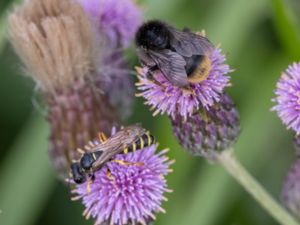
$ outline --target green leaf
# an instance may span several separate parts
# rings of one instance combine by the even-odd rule
[[[272,0],[272,4],[274,13],[274,17],[275,23],[280,40],[286,51],[293,60],[299,60],[300,58],[300,34],[296,21],[293,17],[294,16],[292,11],[289,7],[287,1],[279,0]]]
[[[47,152],[48,140],[48,128],[45,121],[35,114],[34,114],[27,125],[21,133],[14,146],[10,149],[9,154],[1,167],[0,180],[1,180],[0,191],[0,208],[1,212],[0,217],[1,224],[10,225],[27,225],[31,224],[39,214],[54,186],[54,179]]]

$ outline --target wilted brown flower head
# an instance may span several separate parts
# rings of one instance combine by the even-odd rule
[[[48,105],[48,119],[51,128],[50,141],[50,155],[55,166],[61,175],[66,176],[71,160],[80,157],[74,149],[81,147],[100,131],[109,134],[112,127],[118,120],[112,107],[99,86],[94,82],[98,67],[97,63],[101,62],[101,56],[106,52],[101,52],[95,31],[80,5],[76,1],[68,0],[25,0],[22,5],[14,9],[9,18],[9,30],[11,41],[17,53],[23,62],[27,74],[34,79],[45,101]]]

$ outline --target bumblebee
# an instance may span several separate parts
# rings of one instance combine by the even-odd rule
[[[210,61],[208,57],[211,52],[214,48],[213,44],[205,37],[198,33],[193,33],[186,29],[181,31],[166,23],[158,20],[155,20],[144,23],[138,30],[135,38],[137,49],[137,53],[141,63],[149,68],[150,73],[159,69],[162,73],[174,86],[185,87],[189,85],[189,83],[197,83],[205,79],[208,75],[210,68]]]

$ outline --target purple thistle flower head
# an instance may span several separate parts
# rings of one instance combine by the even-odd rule
[[[84,214],[87,218],[91,217],[95,219],[95,224],[114,224],[118,225],[129,224],[148,224],[155,219],[155,214],[159,212],[165,212],[161,206],[162,202],[167,199],[164,196],[165,192],[172,192],[167,187],[165,176],[171,171],[169,167],[173,162],[168,159],[165,155],[167,150],[160,151],[159,153],[155,153],[157,146],[155,144],[132,153],[116,155],[114,159],[132,163],[132,165],[122,165],[113,161],[107,163],[99,170],[95,172],[95,178],[90,187],[90,191],[88,191],[88,181],[75,187],[73,191],[77,196],[75,198],[82,200],[86,208]]]
[[[132,113],[132,108],[134,100],[134,85],[132,77],[129,75],[130,73],[127,61],[126,61],[123,53],[119,51],[115,51],[112,47],[108,49],[103,49],[103,53],[104,52],[110,53],[103,61],[99,62],[98,74],[95,78],[95,82],[100,89],[104,92],[108,99],[110,104],[116,109],[118,117],[125,121]]]
[[[300,63],[295,63],[290,65],[287,70],[283,73],[281,77],[277,83],[277,87],[275,91],[276,97],[273,101],[277,104],[271,109],[276,111],[278,115],[282,121],[287,127],[289,130],[290,128],[300,135]]]
[[[189,89],[179,87],[174,85],[166,79],[164,75],[159,70],[152,75],[157,82],[149,79],[147,75],[148,69],[147,67],[137,69],[139,82],[136,84],[138,89],[141,92],[136,96],[142,96],[147,100],[146,104],[150,105],[154,110],[154,115],[166,113],[173,118],[177,115],[186,118],[193,115],[192,114],[201,108],[209,109],[214,104],[220,101],[224,88],[230,85],[230,77],[225,75],[231,72],[229,65],[225,64],[225,56],[221,52],[221,48],[216,48],[208,57],[210,68],[207,78],[197,83],[193,82],[189,84]]]
[[[230,147],[236,140],[240,132],[239,115],[231,99],[227,94],[222,94],[220,102],[211,107],[209,111],[202,109],[186,119],[178,115],[175,119],[171,119],[174,134],[177,138],[180,144],[191,154],[197,156],[202,156],[213,160],[216,151],[221,151]]]
[[[299,158],[291,168],[287,176],[283,185],[282,195],[282,199],[285,205],[293,214],[299,218],[300,218],[300,161]]]
[[[104,32],[110,41],[113,47],[128,47],[128,46],[133,38],[138,27],[142,21],[142,13],[141,9],[137,6],[133,0],[78,0],[81,4],[85,10],[92,18],[96,23],[100,31]]]

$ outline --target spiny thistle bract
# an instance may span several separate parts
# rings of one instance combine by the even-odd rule
[[[170,118],[173,127],[173,131],[180,144],[191,154],[197,156],[203,156],[213,160],[215,153],[229,148],[236,140],[240,132],[239,115],[231,98],[227,94],[223,94],[219,102],[214,105],[208,110],[203,109],[196,112],[191,116],[186,119],[178,115],[174,118]]]
[[[289,171],[283,185],[282,194],[282,199],[285,205],[293,214],[299,218],[300,218],[300,161],[298,158],[297,161],[292,166]]]

